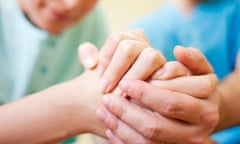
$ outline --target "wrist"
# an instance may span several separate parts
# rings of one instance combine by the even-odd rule
[[[87,71],[77,78],[72,80],[68,82],[65,91],[62,93],[65,93],[64,100],[71,104],[69,110],[64,110],[68,112],[65,113],[72,114],[72,118],[74,122],[72,123],[74,127],[78,127],[78,134],[83,133],[93,133],[102,136],[104,136],[104,132],[105,130],[101,122],[97,119],[96,114],[96,109],[101,106],[101,100],[102,96],[99,90],[98,91],[99,76],[93,71]]]

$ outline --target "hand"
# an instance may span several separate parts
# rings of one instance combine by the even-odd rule
[[[102,78],[101,82],[102,82],[101,86],[102,91],[106,93],[112,91],[116,86],[118,82],[122,79],[139,79],[143,80],[148,79],[150,75],[164,64],[165,60],[161,53],[151,48],[144,35],[140,30],[134,30],[128,33],[114,33],[109,36],[98,56],[97,50],[95,46],[89,43],[81,45],[79,49],[79,56],[80,60],[87,69],[92,69],[96,66],[98,66],[98,70]]]
[[[97,50],[95,46],[89,43],[86,43],[80,46],[79,51],[79,55],[80,59],[83,63],[83,65],[90,70],[86,72],[93,71],[98,74],[102,78],[99,83],[95,80],[97,85],[101,85],[100,92],[104,92],[111,91],[115,88],[118,82],[123,79],[141,79],[145,80],[151,76],[153,72],[160,68],[165,62],[165,60],[161,53],[154,49],[149,47],[149,45],[145,39],[141,32],[134,31],[130,34],[124,33],[115,33],[110,35],[105,44],[100,52],[99,57],[97,57]],[[99,98],[94,98],[93,93],[91,98],[89,94],[85,94],[88,100],[83,100],[83,102],[95,103],[94,100],[98,102]],[[118,93],[117,88],[113,93]],[[91,87],[87,82],[87,86]],[[88,92],[88,89],[84,90]],[[98,104],[93,106],[99,106]],[[91,91],[95,91],[94,89]]]
[[[216,125],[218,121],[218,106],[219,102],[218,97],[212,97],[210,96],[213,92],[217,84],[217,80],[210,65],[197,49],[185,49],[178,46],[175,50],[175,55],[178,61],[184,64],[189,70],[189,76],[185,77],[180,77],[166,81],[155,81],[157,80],[150,81],[151,85],[143,81],[131,80],[121,82],[119,86],[123,92],[138,102],[143,104],[147,109],[131,103],[125,99],[115,95],[108,95],[104,98],[103,103],[106,107],[108,111],[104,108],[99,111],[99,116],[101,119],[109,129],[106,133],[112,143],[135,143],[139,142],[146,143],[164,142],[171,143],[203,143]],[[201,74],[199,77],[191,74]],[[159,79],[165,75],[159,75]],[[199,62],[201,65],[196,67]],[[178,66],[178,68],[183,68],[182,66]]]

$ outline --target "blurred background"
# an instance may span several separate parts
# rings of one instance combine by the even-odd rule
[[[155,10],[155,9],[159,7],[162,2],[164,2],[164,0],[100,0],[99,3],[103,8],[106,12],[106,14],[108,18],[111,30],[114,31],[121,31],[126,29],[129,25],[130,24],[144,16],[148,13]]]
[[[137,20],[151,12],[160,7],[160,6],[165,0],[100,0],[98,3],[105,11],[110,28],[111,31],[122,31],[126,30],[128,26]],[[78,144],[93,144],[93,142],[90,135],[87,134],[83,136],[75,143]]]

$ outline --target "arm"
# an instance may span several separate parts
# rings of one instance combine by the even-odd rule
[[[52,87],[44,91],[34,94],[14,103],[8,104],[0,108],[0,124],[4,130],[0,132],[0,143],[53,143],[75,135],[88,132],[96,134],[105,137],[105,129],[97,119],[95,115],[97,107],[100,107],[101,91],[99,89],[99,85],[101,85],[101,81],[99,73],[99,65],[88,71],[87,71],[79,77],[73,80]],[[160,53],[151,49],[145,49],[147,46],[143,43],[136,41],[137,38],[127,35],[115,34],[113,40],[111,36],[107,41],[106,44],[113,42],[115,46],[109,45],[105,50],[112,48],[112,56],[106,57],[108,62],[103,64],[107,73],[114,73],[114,76],[106,74],[112,83],[110,89],[113,89],[117,82],[113,79],[119,80],[125,74],[129,76],[133,75],[134,70],[137,70],[142,63],[146,58],[146,62],[151,62],[150,66],[151,68],[135,76],[135,78],[141,78],[148,77],[149,74],[157,69],[161,66],[162,57]],[[152,55],[154,56],[149,58],[141,57],[146,53]],[[114,64],[122,57],[120,64],[116,65]],[[137,46],[131,44],[137,42]],[[20,118],[16,120],[16,114]],[[137,62],[137,68],[134,63]]]
[[[103,99],[103,104],[107,107],[108,111],[105,108],[99,109],[97,114],[101,121],[103,121],[109,129],[106,133],[112,143],[132,143],[137,141],[146,143],[165,142],[172,142],[183,143],[187,142],[192,143],[204,141],[211,132],[218,121],[218,97],[213,97],[209,98],[209,95],[213,92],[217,82],[215,75],[213,73],[213,69],[203,56],[195,49],[187,50],[179,47],[174,50],[177,60],[186,66],[186,68],[176,63],[168,63],[153,75],[152,78],[161,80],[168,79],[174,79],[166,82],[163,81],[159,83],[155,81],[155,86],[160,86],[160,88],[155,87],[140,81],[127,81],[128,86],[120,85],[120,89],[125,93],[142,104],[155,111],[152,115],[135,105],[127,102],[127,101],[116,96],[108,96]],[[146,123],[146,119],[152,119],[155,125]],[[181,77],[187,74],[200,75],[202,76],[197,76]],[[139,125],[139,121],[147,124],[145,125]],[[159,134],[162,130],[166,133]],[[190,126],[184,126],[187,122]],[[163,96],[157,97],[160,93]],[[174,121],[175,118],[177,123],[170,121]],[[162,124],[157,125],[158,122]],[[197,97],[201,99],[193,98]],[[176,109],[175,106],[179,106]],[[183,135],[179,135],[180,132]],[[142,67],[143,69],[147,67]],[[177,109],[182,110],[182,112]]]
[[[95,109],[99,104],[99,100],[101,96],[99,92],[93,92],[89,93],[90,91],[94,91],[95,87],[92,87],[93,83],[96,83],[98,79],[97,75],[93,72],[87,72],[78,78],[68,82],[54,86],[48,89],[38,93],[34,94],[23,99],[3,106],[0,109],[0,123],[1,127],[0,136],[0,143],[50,143],[57,142],[64,139],[81,133],[90,132],[103,136],[104,129],[101,125],[97,120],[95,116]],[[86,89],[86,87],[91,87],[91,89]]]
[[[109,129],[106,134],[112,143],[119,143],[117,142],[130,143],[136,141],[136,136],[139,142],[150,143],[164,142],[177,143],[203,143],[208,136],[212,131],[218,120],[218,108],[219,102],[218,97],[209,96],[212,94],[217,83],[216,77],[212,72],[212,68],[201,54],[199,56],[199,52],[191,48],[188,54],[186,49],[180,49],[180,54],[177,50],[176,58],[188,68],[192,74],[202,74],[198,76],[191,75],[177,78],[166,81],[153,82],[152,85],[142,81],[130,80],[120,83],[120,88],[130,97],[145,106],[144,108],[134,104],[130,103],[126,100],[116,95],[108,95],[103,99],[103,103],[106,107],[108,111],[101,109],[99,113],[99,117]],[[195,65],[201,62],[201,65]],[[105,113],[105,117],[103,117],[103,113]],[[136,131],[132,130],[133,127]]]
[[[222,130],[233,126],[238,125],[240,124],[240,110],[239,112],[240,107],[239,103],[240,99],[239,93],[240,95],[240,89],[238,88],[238,84],[240,80],[240,70],[238,69],[236,69],[233,73],[228,76],[222,83],[220,83],[214,95],[219,96],[221,100],[220,113],[220,121],[215,130],[216,131]]]

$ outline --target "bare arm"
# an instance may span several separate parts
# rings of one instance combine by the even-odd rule
[[[89,90],[94,91],[95,87],[94,87],[92,82],[97,83],[98,77],[92,72],[87,72],[80,77],[71,81],[61,84],[55,86],[41,92],[32,95],[19,101],[4,105],[0,109],[0,124],[1,128],[0,133],[0,143],[26,143],[24,144],[33,143],[54,143],[78,134],[88,132],[95,133],[102,136],[104,135],[104,129],[101,125],[97,120],[95,116],[95,109],[99,102],[98,98],[100,99],[101,95],[96,92],[97,91],[89,93]],[[91,88],[87,88],[91,86]],[[100,95],[97,97],[96,95]]]
[[[70,137],[79,134],[88,132],[99,135],[103,137],[105,136],[104,132],[105,130],[97,119],[95,114],[98,107],[100,107],[100,100],[102,97],[101,92],[101,78],[99,72],[99,66],[94,66],[93,70],[87,71],[79,77],[73,80],[52,87],[44,91],[32,95],[19,101],[0,107],[0,127],[5,131],[0,131],[0,143],[53,143]],[[137,42],[138,39],[129,35],[123,34],[115,34],[106,41],[106,48],[102,50],[112,50],[112,52],[107,53],[103,52],[103,54],[112,54],[109,56],[103,56],[107,62],[103,64],[106,69],[110,87],[108,88],[113,89],[117,82],[115,79],[119,80],[123,77],[132,76],[135,78],[143,78],[148,77],[149,73],[160,67],[164,60],[160,53],[150,48],[147,49],[145,43]],[[139,65],[143,62],[151,62],[151,64],[147,63],[150,68],[149,70],[138,72],[138,74],[134,75],[134,71],[140,68]],[[143,57],[144,54],[149,54],[154,56],[150,58]],[[137,47],[131,44],[133,43],[137,43]],[[121,57],[121,64],[117,60]],[[108,46],[109,43],[113,43],[113,45]]]
[[[215,91],[215,95],[219,95],[221,100],[220,113],[220,121],[215,130],[216,131],[217,131],[234,126],[240,124],[240,110],[239,112],[240,106],[239,102],[240,100],[240,90],[239,86],[240,76],[240,69],[237,69],[231,74],[220,84],[219,85],[216,92]]]

